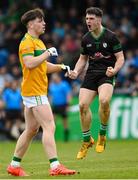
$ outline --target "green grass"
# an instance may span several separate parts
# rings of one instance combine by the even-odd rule
[[[66,143],[58,142],[57,145],[60,161],[68,167],[73,168],[81,173],[73,176],[65,176],[51,177],[48,175],[48,171],[49,165],[48,160],[45,156],[41,143],[37,142],[32,143],[22,163],[22,165],[31,176],[28,178],[35,179],[65,179],[134,179],[138,178],[138,140],[121,140],[119,141],[108,141],[107,146],[105,152],[101,154],[97,154],[94,150],[94,148],[90,149],[87,156],[84,160],[76,160],[76,154],[80,146],[80,142],[72,142]],[[13,154],[15,144],[6,142],[0,144],[0,179],[20,179],[22,178],[16,177],[12,177],[6,173],[6,168],[12,157],[12,152]],[[26,177],[22,179],[28,179]]]

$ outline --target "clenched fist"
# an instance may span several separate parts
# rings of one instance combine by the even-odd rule
[[[106,71],[106,75],[109,77],[111,77],[115,75],[116,73],[115,69],[112,67],[108,67]]]
[[[58,55],[57,51],[55,47],[50,47],[52,48],[47,49],[47,53],[48,52],[50,56],[58,56]]]
[[[72,79],[76,79],[78,76],[78,72],[74,70],[71,70],[71,71],[68,77]]]

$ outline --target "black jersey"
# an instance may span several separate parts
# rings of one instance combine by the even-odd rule
[[[112,66],[110,67],[114,67],[116,60],[116,58],[114,54],[115,53],[122,51],[122,48],[120,43],[115,34],[115,33],[104,27],[103,26],[103,30],[98,38],[95,38],[92,34],[91,32],[88,32],[83,36],[81,44],[81,54],[84,55],[88,55],[89,61],[89,66],[87,72],[88,74],[92,72],[97,72],[101,73],[106,71],[107,67]]]

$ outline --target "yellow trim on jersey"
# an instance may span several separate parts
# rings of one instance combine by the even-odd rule
[[[33,56],[35,55],[32,53],[25,53],[27,54],[22,54],[22,57],[27,56],[29,55],[30,57],[30,55]]]

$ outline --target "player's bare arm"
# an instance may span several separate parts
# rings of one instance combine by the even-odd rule
[[[35,57],[33,56],[28,55],[28,56],[23,57],[23,61],[26,67],[30,69],[32,69],[40,65],[40,64],[51,56],[58,56],[58,54],[56,48],[52,47],[53,48],[50,48],[44,52],[44,53],[40,55]]]
[[[78,61],[75,66],[74,70],[72,71],[71,72],[69,76],[71,79],[76,79],[78,76],[83,70],[87,62],[87,58],[88,60],[87,55],[83,55],[81,54]]]
[[[47,62],[47,73],[49,73],[60,72],[61,70],[61,66],[56,64],[53,64],[49,62]]]
[[[66,73],[70,74],[70,67],[66,65],[62,64],[55,64],[48,62],[47,63],[47,73],[53,73],[63,71]]]
[[[114,76],[121,68],[123,66],[124,62],[124,56],[123,51],[119,51],[121,52],[115,53],[116,59],[115,67],[114,68],[112,67],[108,67],[106,73],[107,76],[110,77]]]

